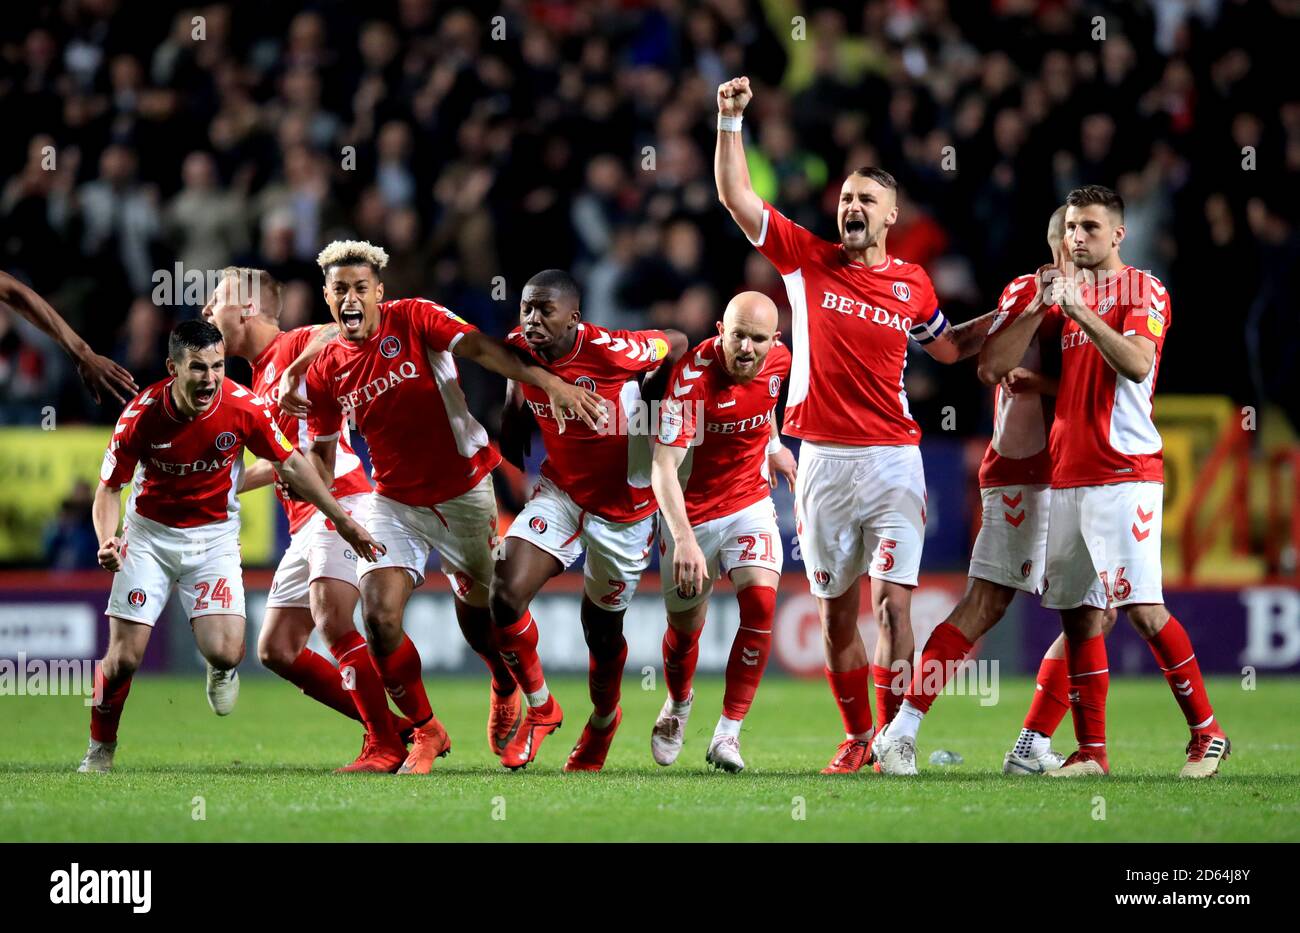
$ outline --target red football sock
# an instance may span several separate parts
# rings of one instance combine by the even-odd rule
[[[370,652],[375,667],[383,681],[385,688],[400,710],[418,726],[430,720],[433,714],[421,676],[421,661],[417,650],[408,636],[403,633],[401,642],[393,653],[383,656],[376,655],[372,645]]]
[[[901,687],[895,692],[894,681],[897,676],[889,667],[885,667],[872,663],[870,667],[876,698],[876,719],[882,726],[892,719],[903,699],[903,691]]]
[[[116,684],[110,686],[104,677],[101,664],[96,664],[94,674],[94,692],[100,703],[91,707],[90,736],[97,741],[107,743],[116,741],[119,723],[123,708],[131,686],[132,678],[128,677]]]
[[[943,689],[951,673],[970,651],[973,645],[955,626],[945,621],[934,629],[924,647],[920,663],[913,675],[904,699],[923,712],[928,712],[934,699]],[[878,670],[888,674],[888,669],[873,667],[873,675]],[[877,679],[877,693],[881,689]]]
[[[1092,746],[1105,749],[1105,710],[1109,679],[1107,655],[1103,636],[1098,635],[1078,642],[1067,637],[1065,643],[1069,676],[1069,695],[1076,735],[1080,748]]]
[[[526,694],[539,692],[546,683],[538,651],[538,628],[530,612],[526,611],[512,626],[499,629],[497,633],[497,643],[504,661],[509,667],[514,678]]]
[[[1171,615],[1163,628],[1147,642],[1192,730],[1208,730],[1214,725],[1214,714],[1189,637],[1177,619]]]
[[[740,609],[740,626],[734,638],[726,668],[723,713],[729,719],[737,721],[744,719],[750,708],[768,660],[776,601],[776,590],[771,587],[753,585],[737,591],[737,599]]]
[[[675,701],[684,702],[689,698],[693,679],[698,660],[698,642],[702,628],[690,633],[682,632],[669,625],[662,641],[662,649],[665,679],[669,696]]]
[[[361,635],[354,630],[341,638],[330,650],[338,663],[339,669],[336,680],[341,682],[361,719],[370,733],[384,735],[396,730],[396,724],[389,708],[384,685]]]
[[[606,717],[612,715],[618,706],[621,695],[621,682],[627,656],[627,645],[625,639],[620,639],[621,647],[616,653],[600,657],[589,653],[589,693],[596,717]]]
[[[1070,708],[1068,699],[1069,683],[1068,665],[1066,659],[1044,658],[1041,662],[1037,677],[1036,689],[1022,728],[1033,730],[1051,737]]]
[[[839,672],[826,669],[826,676],[841,713],[846,735],[860,735],[868,733],[872,727],[871,698],[871,666],[864,666],[855,670]]]
[[[287,670],[281,675],[289,682],[300,689],[305,695],[350,718],[361,721],[362,717],[352,697],[343,686],[339,669],[322,656],[304,647]]]

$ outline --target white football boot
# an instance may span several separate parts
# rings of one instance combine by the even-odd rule
[[[100,742],[92,738],[89,742],[88,749],[77,770],[78,773],[107,773],[111,771],[117,743],[113,742]]]
[[[1005,754],[1004,758],[1003,773],[1008,775],[1021,776],[1042,774],[1058,770],[1064,763],[1067,758],[1049,747],[1045,750],[1040,752],[1031,751],[1026,755],[1017,754],[1014,749]]]
[[[220,716],[229,715],[234,709],[239,693],[239,676],[237,670],[219,671],[209,664],[207,670],[207,679],[206,692],[208,703],[213,712]]]
[[[744,770],[745,765],[740,753],[738,737],[718,733],[713,738],[706,755],[706,762],[716,769],[732,773],[738,773]]]
[[[895,738],[891,737],[891,730],[887,727],[877,735],[873,745],[879,771],[883,774],[905,776],[917,776],[915,738],[905,735]]]
[[[673,699],[667,698],[653,727],[651,739],[652,756],[658,765],[665,766],[673,765],[680,753],[684,740],[685,729],[692,709],[694,694],[692,690],[683,712],[673,713]]]

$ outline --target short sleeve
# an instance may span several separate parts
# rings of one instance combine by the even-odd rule
[[[807,253],[822,242],[811,232],[787,218],[769,204],[764,201],[761,225],[758,238],[750,242],[770,261],[780,274],[785,275],[800,267],[807,259]]]
[[[1006,285],[999,298],[994,318],[989,330],[990,335],[1011,324],[1030,306],[1037,291],[1033,276],[1021,276]]]
[[[342,431],[343,413],[340,404],[328,389],[325,377],[321,367],[314,362],[308,369],[306,376],[306,394],[309,410],[307,421],[308,437],[312,440],[330,440],[338,437]]]
[[[477,331],[477,328],[443,306],[425,299],[411,299],[408,303],[412,326],[427,346],[436,352],[440,352],[453,350],[457,342],[467,333]]]
[[[1121,333],[1125,336],[1140,335],[1155,343],[1157,350],[1161,350],[1165,336],[1171,321],[1171,313],[1169,297],[1164,286],[1152,276],[1146,275],[1144,287],[1138,288],[1121,325]]]
[[[703,380],[687,378],[683,371],[690,358],[689,354],[677,363],[669,381],[665,399],[661,405],[657,441],[664,446],[686,448],[690,446],[698,429],[697,414],[703,398],[702,388]]]
[[[619,368],[634,373],[647,372],[658,368],[669,355],[670,345],[666,332],[659,330],[645,330],[639,331],[619,330],[600,335],[596,338],[606,347]]]
[[[101,483],[110,488],[120,488],[131,481],[140,458],[139,421],[146,409],[150,393],[156,390],[150,388],[130,402],[122,411],[104,455],[100,472]]]
[[[287,459],[294,451],[293,445],[282,433],[269,408],[265,403],[250,402],[246,410],[246,427],[245,446],[257,457],[279,463]]]
[[[917,266],[917,273],[911,286],[915,291],[917,315],[909,332],[910,336],[923,346],[932,342],[943,334],[949,325],[940,308],[937,296],[929,276]]]

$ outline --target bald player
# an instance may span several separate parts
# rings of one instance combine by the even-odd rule
[[[794,488],[796,459],[781,443],[775,413],[782,384],[790,375],[791,353],[779,340],[776,306],[759,292],[744,292],[731,299],[715,336],[698,345],[678,362],[670,377],[652,462],[652,484],[661,512],[662,584],[669,619],[662,650],[668,697],[652,730],[651,745],[654,761],[667,767],[679,757],[693,703],[692,681],[713,580],[724,570],[736,591],[741,620],[727,664],[723,708],[705,757],[710,765],[733,774],[744,769],[738,738],[768,659],[783,554],[771,491],[778,473]]]

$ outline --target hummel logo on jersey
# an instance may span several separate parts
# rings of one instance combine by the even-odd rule
[[[351,370],[347,370],[342,373],[337,375],[333,377],[334,381],[340,381],[350,375]]]
[[[165,442],[163,443],[151,443],[151,449],[166,449],[172,446],[172,442]]]
[[[636,503],[634,503],[633,508],[637,509],[648,506],[651,500],[649,499]]]
[[[727,402],[722,402],[718,403],[716,407],[720,409],[732,407],[736,404],[736,400],[734,399]]]

